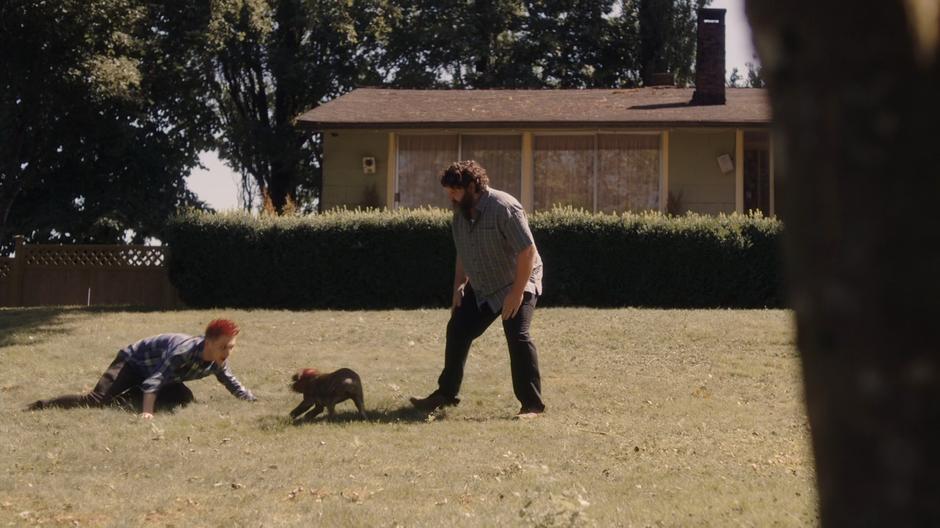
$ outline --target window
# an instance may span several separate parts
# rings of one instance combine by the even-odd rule
[[[450,203],[440,184],[440,172],[458,159],[458,135],[401,135],[398,141],[398,176],[399,206],[406,207],[434,206],[444,208],[450,208]]]
[[[533,141],[533,165],[534,209],[545,210],[557,205],[607,212],[658,210],[660,198],[661,151],[659,133],[580,133],[534,135]],[[449,208],[450,204],[440,185],[439,174],[448,166],[459,159],[476,161],[486,169],[492,187],[506,192],[521,200],[522,188],[522,138],[520,134],[403,134],[398,137],[398,206],[411,208],[425,206]]]
[[[450,204],[440,184],[440,173],[458,159],[475,160],[486,169],[492,187],[510,193],[519,200],[521,189],[521,135],[400,135],[398,145],[398,178],[399,206],[412,208],[423,206],[450,208]]]
[[[534,137],[534,164],[535,208],[540,211],[556,205],[582,208],[591,211],[613,212],[659,210],[660,174],[660,134],[546,135]]]
[[[765,216],[770,214],[770,156],[769,133],[765,131],[744,131],[743,160],[744,200],[743,207],[744,211],[760,210]]]
[[[461,158],[465,160],[475,160],[485,169],[489,178],[491,187],[507,192],[517,199],[521,199],[521,174],[522,148],[520,135],[461,135]]]
[[[535,210],[549,209],[555,205],[568,206],[590,210],[594,210],[594,135],[544,135],[534,137],[533,152],[534,186]]]
[[[602,134],[598,136],[597,211],[611,212],[659,210],[660,164],[660,139],[658,134]]]

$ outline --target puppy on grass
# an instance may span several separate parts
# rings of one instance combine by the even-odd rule
[[[351,398],[358,409],[359,416],[363,419],[367,418],[364,411],[363,392],[359,375],[351,369],[342,368],[331,373],[321,373],[315,369],[306,368],[293,375],[292,391],[304,394],[303,401],[294,409],[290,413],[291,419],[295,421],[312,407],[314,408],[306,415],[305,419],[309,420],[321,413],[325,407],[330,418],[335,416],[335,405]]]

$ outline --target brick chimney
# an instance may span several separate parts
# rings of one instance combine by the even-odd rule
[[[702,8],[698,10],[696,63],[695,68],[695,91],[691,101],[692,105],[725,105],[725,9]]]

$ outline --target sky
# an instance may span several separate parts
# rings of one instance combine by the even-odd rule
[[[238,183],[241,177],[219,159],[216,152],[203,152],[199,159],[204,168],[195,168],[187,178],[187,184],[190,190],[216,210],[239,209],[238,196]],[[726,70],[728,74],[736,66],[742,73],[746,71],[745,63],[755,61],[750,29],[746,21],[744,9],[744,0],[714,0],[709,7],[726,9]]]

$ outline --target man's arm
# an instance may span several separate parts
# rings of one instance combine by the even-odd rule
[[[519,252],[516,257],[517,260],[514,281],[511,289],[504,300],[502,310],[502,320],[510,319],[515,316],[522,303],[526,286],[534,268],[536,254],[536,248],[534,244],[531,244]]]
[[[216,371],[216,377],[219,382],[222,383],[231,394],[240,399],[250,401],[256,401],[257,398],[253,395],[251,391],[241,384],[231,371],[227,362],[223,366]]]
[[[461,305],[464,292],[464,288],[468,280],[461,260],[458,254],[456,260],[452,302],[451,311],[452,311]]]
[[[167,359],[145,380],[141,384],[141,389],[143,394],[141,418],[149,419],[153,417],[157,395],[160,388],[163,384],[167,373],[172,371],[174,363],[172,357]]]
[[[142,410],[140,417],[145,419],[149,419],[153,418],[154,411],[156,398],[157,394],[156,392],[143,393]]]

